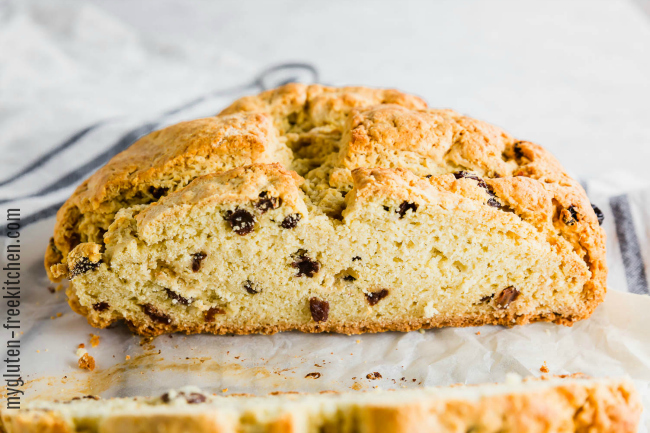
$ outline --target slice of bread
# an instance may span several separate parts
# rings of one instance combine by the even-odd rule
[[[601,379],[555,378],[519,383],[387,391],[308,394],[290,393],[261,397],[245,396],[213,396],[191,388],[168,392],[160,397],[140,397],[103,400],[90,396],[66,402],[32,402],[20,410],[1,410],[2,424],[5,433],[96,433],[142,433],[146,432],[185,433],[321,432],[334,433],[412,433],[421,432],[454,433],[540,432],[551,433],[633,433],[637,431],[642,408],[633,385],[629,381],[618,379]]]
[[[81,185],[59,212],[54,236],[45,259],[51,278],[71,278],[68,294],[72,308],[100,328],[123,318],[138,334],[155,335],[165,332],[266,333],[295,329],[310,332],[328,331],[350,333],[489,324],[513,325],[543,320],[569,325],[590,315],[605,295],[604,230],[582,189],[541,146],[515,140],[497,128],[447,110],[431,110],[418,98],[388,90],[291,85],[238,101],[216,117],[178,124],[144,137]]]

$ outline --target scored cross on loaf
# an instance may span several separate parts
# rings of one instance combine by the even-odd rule
[[[217,116],[177,124],[145,136],[84,182],[58,212],[54,236],[44,259],[51,279],[71,278],[68,294],[72,308],[100,328],[124,318],[133,331],[151,336],[166,332],[269,333],[285,330],[352,333],[485,324],[515,325],[543,320],[567,325],[588,317],[605,296],[605,234],[599,225],[601,214],[591,206],[584,190],[542,146],[517,140],[500,129],[449,110],[430,109],[421,99],[394,90],[291,84],[236,101]]]

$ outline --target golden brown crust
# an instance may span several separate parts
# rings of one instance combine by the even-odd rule
[[[387,105],[380,105],[364,111],[354,111],[349,119],[349,131],[343,141],[343,146],[340,153],[341,166],[351,169],[362,167],[381,167],[388,168],[395,167],[395,162],[399,162],[401,167],[409,166],[416,174],[431,174],[426,165],[441,165],[441,172],[450,171],[441,163],[454,144],[456,126],[454,121],[461,116],[450,110],[410,110],[401,106]],[[396,157],[402,157],[395,161]]]
[[[522,176],[537,180],[552,195],[553,213],[553,225],[563,238],[569,241],[579,255],[587,264],[592,275],[590,280],[586,283],[583,292],[584,299],[592,306],[592,310],[604,299],[606,288],[607,270],[605,252],[605,232],[599,225],[596,215],[584,190],[577,181],[569,177],[554,157],[540,146],[529,142],[520,141],[515,143],[506,150],[505,154],[517,160],[520,166],[513,172],[513,176],[518,177]]]
[[[73,424],[62,417],[56,411],[16,411],[4,410],[1,414],[1,419],[0,432],[7,433],[73,433],[76,431]]]
[[[231,433],[249,431],[286,432],[313,431],[348,433],[361,431],[370,433],[453,432],[468,432],[615,433],[634,433],[638,427],[642,409],[636,390],[629,381],[618,379],[590,379],[574,377],[531,380],[515,385],[455,386],[450,389],[398,390],[391,394],[363,393],[327,393],[313,394],[277,393],[264,397],[245,396],[213,397],[204,394],[203,403],[186,404],[182,401],[138,397],[139,403],[128,399],[86,402],[66,404],[37,403],[26,409],[2,412],[2,424],[7,433],[70,433],[76,431],[73,421],[83,419],[84,432],[121,433],[164,432]],[[89,415],[84,408],[93,407],[95,415]]]
[[[585,262],[589,272],[581,293],[584,307],[571,318],[521,319],[522,323],[533,320],[549,320],[566,323],[587,317],[604,298],[606,275],[604,234],[585,194],[579,184],[568,176],[556,160],[540,146],[516,140],[498,128],[451,111],[430,109],[418,98],[395,91],[357,87],[334,88],[291,84],[261,94],[240,99],[215,117],[182,123],[150,134],[116,157],[81,186],[58,212],[54,240],[48,247],[45,262],[51,279],[69,276],[70,253],[81,241],[102,249],[104,233],[120,209],[158,201],[137,216],[138,230],[143,239],[165,225],[159,221],[200,205],[197,198],[207,203],[247,200],[265,178],[274,177],[291,208],[306,217],[305,205],[313,205],[330,218],[339,219],[364,201],[388,195],[396,200],[429,201],[443,192],[456,195],[455,202],[465,198],[495,206],[503,213],[512,213],[534,226],[564,258],[575,252],[584,263],[575,265],[575,272],[583,278]],[[247,190],[216,187],[224,179],[219,175],[208,175],[187,186],[192,180],[210,173],[220,173],[233,168],[238,169],[223,175]],[[482,179],[476,180],[450,175],[467,170]],[[88,319],[99,327],[107,320],[87,311],[96,318]],[[300,192],[298,186],[302,180],[296,171],[307,179]],[[71,298],[71,304],[78,312],[83,309]],[[394,324],[380,329],[396,329]],[[236,168],[250,164],[255,168]],[[355,186],[353,193],[345,196]]]
[[[344,87],[338,88],[319,85],[312,85],[308,86],[292,83],[279,88],[266,91],[258,95],[241,98],[222,111],[219,115],[224,115],[245,112],[266,112],[271,114],[280,128],[285,131],[289,131],[295,125],[301,125],[301,129],[308,129],[330,125],[341,125],[353,109],[381,104],[394,104],[413,109],[419,109],[426,108],[426,103],[420,98],[391,89],[373,89],[365,87]]]
[[[231,420],[222,414],[206,413],[200,413],[198,414],[185,415],[173,414],[159,414],[155,416],[150,416],[134,422],[134,416],[130,414],[126,415],[109,417],[102,422],[97,431],[103,433],[125,433],[178,432],[223,433],[236,431],[234,428],[235,420]]]
[[[359,417],[369,432],[392,432],[463,431],[494,432],[498,431],[513,432],[538,431],[543,432],[635,432],[638,424],[639,410],[638,402],[630,404],[627,398],[629,394],[629,385],[587,388],[571,384],[548,390],[541,395],[536,393],[517,395],[499,395],[477,402],[459,401],[440,402],[427,405],[414,405],[396,408],[380,407],[361,408]]]
[[[180,123],[152,133],[144,137],[126,151],[119,154],[93,176],[86,190],[79,193],[79,202],[88,207],[94,207],[126,190],[134,187],[139,188],[142,184],[164,187],[165,175],[172,177],[180,175],[179,171],[185,166],[189,170],[200,164],[202,159],[214,160],[212,169],[221,170],[232,168],[256,162],[272,162],[276,149],[277,134],[273,128],[270,116],[260,113],[244,115],[238,115],[200,119]],[[153,182],[157,180],[163,181],[158,186]]]
[[[354,186],[353,193],[346,197],[349,203],[353,201],[362,203],[374,197],[389,197],[396,201],[413,200],[421,200],[421,202],[431,200],[435,190],[427,181],[416,176],[407,170],[399,168],[390,170],[384,169],[357,168],[352,171]]]

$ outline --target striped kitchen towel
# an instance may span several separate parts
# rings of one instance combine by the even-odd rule
[[[583,183],[592,203],[597,205],[605,215],[604,226],[607,236],[608,289],[624,291],[637,294],[649,294],[648,280],[647,276],[650,269],[650,185],[645,181],[622,172],[614,172],[601,177],[584,181]]]
[[[30,162],[14,174],[3,177],[0,163],[0,209],[5,210],[13,207],[21,209],[21,224],[23,228],[40,221],[53,218],[59,208],[81,182],[106,163],[115,155],[124,150],[141,137],[157,129],[186,120],[215,115],[234,100],[242,96],[255,93],[291,82],[313,83],[318,81],[317,70],[307,63],[285,63],[268,68],[248,82],[238,86],[213,91],[203,96],[163,112],[154,119],[108,119],[99,121],[73,132],[61,143],[44,143],[41,155],[25,155]],[[5,236],[6,223],[0,226],[0,236]]]

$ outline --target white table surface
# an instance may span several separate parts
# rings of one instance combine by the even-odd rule
[[[622,170],[644,175],[650,158],[650,10],[648,0],[424,1],[228,1],[134,0],[40,1],[0,1],[0,127],[5,132],[0,139],[0,171],[11,174],[29,162],[27,154],[46,143],[56,144],[78,129],[100,118],[159,110],[224,85],[245,81],[264,67],[286,61],[305,61],[317,66],[323,83],[394,87],[423,96],[434,107],[448,107],[498,125],[518,137],[547,146],[573,174],[586,178]]]
[[[647,2],[590,0],[578,1],[400,1],[280,1],[224,1],[216,2],[165,0],[155,4],[141,0],[94,0],[93,3],[152,38],[164,36],[185,45],[212,45],[215,51],[228,50],[245,59],[264,65],[290,60],[308,61],[317,66],[324,82],[336,84],[360,84],[395,87],[424,96],[432,106],[449,107],[499,125],[518,137],[542,144],[551,150],[570,171],[584,177],[598,176],[613,169],[628,169],[645,174],[650,157],[650,16],[642,11]]]

